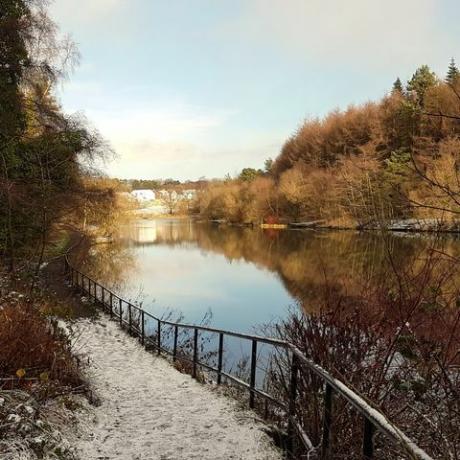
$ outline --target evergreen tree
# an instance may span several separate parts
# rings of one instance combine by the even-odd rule
[[[398,93],[402,94],[403,92],[403,86],[399,76],[393,84],[392,93]]]
[[[243,181],[249,182],[253,181],[256,177],[263,174],[263,171],[254,169],[255,168],[243,168],[239,176],[239,179]]]
[[[454,58],[452,58],[449,65],[446,77],[446,83],[453,85],[458,79],[460,75],[460,72],[455,62]]]
[[[24,128],[24,118],[22,112],[22,99],[19,87],[23,72],[24,65],[28,62],[28,56],[24,37],[21,32],[21,20],[28,15],[29,11],[24,2],[16,0],[3,0],[0,13],[0,126],[0,147],[5,146],[7,142],[17,138],[21,133]],[[11,141],[7,143],[11,146]]]
[[[408,92],[415,92],[418,101],[420,105],[423,105],[424,99],[426,92],[430,87],[434,86],[437,82],[437,78],[435,74],[427,65],[423,65],[417,69],[412,78],[408,81],[407,88]]]
[[[264,163],[264,167],[265,173],[270,174],[272,173],[273,163],[273,159],[271,158],[267,158]]]

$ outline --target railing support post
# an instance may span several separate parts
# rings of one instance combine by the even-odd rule
[[[132,334],[132,307],[130,303],[128,303],[128,317],[129,329],[129,333]]]
[[[256,376],[257,354],[257,340],[253,339],[252,342],[251,363],[250,378],[250,387],[249,406],[252,410],[255,405],[255,393],[254,391],[256,383]]]
[[[325,386],[324,401],[323,426],[322,438],[321,455],[321,460],[326,460],[329,455],[330,437],[330,433],[332,410],[332,388],[327,382]]]
[[[366,460],[372,459],[374,450],[373,441],[374,425],[366,418],[364,418],[363,441],[363,458]]]
[[[160,355],[161,353],[161,323],[159,319],[157,321],[157,354]]]
[[[109,296],[110,308],[110,316],[113,317],[113,295],[111,291]]]
[[[289,400],[288,409],[288,447],[288,452],[290,455],[294,455],[295,433],[295,429],[294,425],[295,421],[296,403],[297,393],[298,367],[298,359],[294,353],[292,356],[290,375]]]
[[[123,311],[122,300],[123,299],[119,298],[119,316],[120,326],[123,327]]]
[[[173,362],[175,362],[177,357],[177,353],[178,337],[178,327],[176,324],[174,327],[174,334],[173,353]]]
[[[223,359],[223,349],[224,339],[224,335],[221,331],[221,333],[219,333],[219,340],[218,361],[218,369],[217,380],[217,384],[220,385],[222,381],[222,377]]]
[[[105,289],[106,288],[102,287],[102,305],[104,310],[106,310],[105,297]]]
[[[193,378],[196,378],[197,374],[197,370],[198,352],[198,329],[194,328],[194,340],[193,359],[193,369],[192,374]]]
[[[144,347],[145,343],[145,317],[144,310],[141,310],[141,343]]]

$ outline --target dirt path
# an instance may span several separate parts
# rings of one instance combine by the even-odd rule
[[[250,412],[240,411],[235,403],[193,380],[190,376],[179,373],[165,360],[144,351],[134,338],[129,337],[114,324],[104,316],[95,321],[80,320],[76,326],[79,336],[76,346],[78,352],[88,356],[91,362],[88,372],[93,387],[102,404],[94,410],[95,422],[89,426],[89,432],[79,440],[77,447],[82,459],[119,460],[243,459],[259,460],[282,459],[281,455],[272,445],[270,439],[262,430],[262,425],[254,421]]]

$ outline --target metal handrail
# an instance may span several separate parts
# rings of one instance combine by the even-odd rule
[[[189,329],[194,331],[193,360],[182,356],[179,359],[190,362],[193,366],[192,376],[197,378],[197,367],[200,366],[217,373],[217,384],[221,383],[223,377],[250,391],[249,404],[250,408],[254,408],[256,395],[274,403],[286,411],[288,427],[288,439],[291,449],[296,436],[308,451],[314,447],[295,416],[298,374],[305,368],[311,371],[325,383],[323,429],[321,445],[321,458],[326,459],[330,448],[330,429],[332,417],[332,398],[334,392],[344,399],[362,415],[364,420],[362,451],[363,459],[372,459],[374,455],[374,432],[378,430],[403,448],[412,459],[433,460],[430,456],[398,428],[390,422],[384,414],[355,392],[320,366],[309,359],[294,345],[284,340],[247,334],[202,326],[163,320],[123,299],[71,265],[69,259],[65,255],[65,268],[72,286],[76,286],[109,309],[110,315],[118,318],[121,326],[125,325],[132,334],[137,336],[143,345],[151,344],[159,354],[163,352],[172,356],[175,361],[177,357],[178,329]],[[290,373],[290,398],[287,404],[278,400],[272,396],[256,387],[257,343],[263,343],[282,348],[292,354]],[[225,336],[241,338],[252,342],[250,384],[223,370],[223,344]],[[198,356],[198,331],[219,334],[218,368],[199,361]],[[168,325],[174,327],[174,347],[172,352],[161,345],[161,325]],[[158,325],[156,343],[145,334],[145,317],[152,319]],[[140,317],[140,326],[132,321],[132,310],[138,311]],[[123,303],[128,307],[128,320],[123,318]],[[119,314],[113,309],[113,300],[118,300]],[[97,287],[101,290],[102,298],[97,298]]]

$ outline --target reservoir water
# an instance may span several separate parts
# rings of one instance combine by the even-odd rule
[[[170,315],[176,320],[180,315],[186,323],[199,323],[206,315],[210,315],[209,324],[214,327],[244,332],[253,332],[263,325],[285,317],[290,309],[303,309],[308,312],[317,311],[325,302],[325,297],[345,300],[349,303],[358,302],[370,280],[377,280],[391,269],[391,264],[402,269],[427,245],[435,245],[454,255],[460,253],[460,241],[451,237],[439,238],[411,235],[389,235],[385,237],[375,233],[279,230],[222,226],[182,219],[139,220],[124,230],[122,239],[113,244],[95,246],[86,268],[99,280],[127,299],[142,306],[156,316]]]

